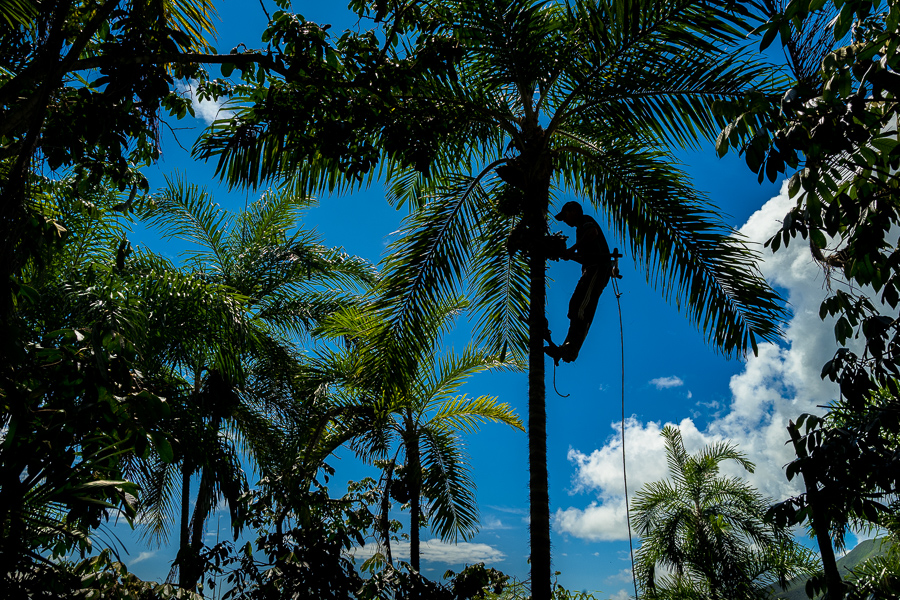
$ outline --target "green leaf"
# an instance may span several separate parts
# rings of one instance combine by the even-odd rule
[[[160,459],[165,463],[172,463],[174,460],[174,451],[166,435],[161,432],[154,431],[149,434],[155,449],[159,455]]]
[[[789,197],[792,198],[796,197],[802,190],[800,174],[799,172],[793,174],[789,180],[788,185],[788,189]]]
[[[790,19],[796,16],[805,17],[809,9],[810,0],[791,0],[785,8],[783,14],[784,17]]]
[[[825,236],[820,229],[812,229],[810,232],[811,241],[817,248],[823,249],[827,247],[827,241]]]
[[[877,137],[870,141],[871,145],[880,151],[885,154],[890,154],[900,143],[897,139],[886,137]]]
[[[842,8],[835,22],[834,30],[833,34],[836,41],[843,39],[849,31],[855,19],[855,4],[848,1]]]
[[[780,29],[780,21],[773,19],[767,25],[767,27],[760,43],[759,51],[762,52],[768,48],[778,34]]]

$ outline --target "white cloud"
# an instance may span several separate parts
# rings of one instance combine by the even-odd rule
[[[792,310],[792,316],[785,329],[786,345],[760,344],[758,356],[748,356],[743,371],[732,377],[730,384],[731,397],[717,413],[694,414],[707,420],[701,431],[693,419],[687,418],[678,423],[688,452],[718,441],[731,441],[757,465],[755,473],[748,474],[736,464],[723,464],[725,474],[744,476],[766,496],[780,499],[799,492],[799,481],[787,482],[782,469],[793,457],[790,447],[785,445],[787,422],[805,412],[820,413],[818,406],[833,400],[838,394],[836,386],[820,378],[821,366],[832,357],[836,347],[833,336],[833,320],[819,320],[818,308],[826,293],[823,272],[812,260],[807,246],[800,239],[774,254],[764,248],[762,271],[771,283],[785,291]],[[620,423],[611,423],[612,434],[601,448],[588,452],[570,448],[568,457],[575,467],[572,494],[591,492],[597,498],[584,508],[572,507],[556,512],[555,526],[558,531],[589,540],[627,540],[622,475]],[[625,424],[629,494],[645,483],[667,476],[660,431],[665,424],[628,419]],[[750,240],[764,243],[780,226],[780,222],[793,205],[783,185],[780,195],[772,199],[751,217],[741,231]],[[682,383],[679,378],[660,378],[650,382],[660,388],[670,381],[672,386]]]
[[[633,583],[633,576],[632,571],[629,567],[628,569],[623,569],[616,574],[609,577],[606,580],[607,583]]]
[[[623,589],[620,589],[614,594],[610,596],[610,600],[628,600],[633,596]]]
[[[132,566],[149,559],[155,556],[159,552],[155,551],[145,551],[140,553],[132,560],[128,561],[130,567]]]
[[[559,531],[571,534],[576,537],[593,541],[617,541],[621,539],[620,525],[625,522],[625,507],[624,502],[606,502],[602,504],[593,501],[586,509],[580,509],[572,507],[562,510],[558,510],[554,517],[554,527]]]
[[[463,542],[455,544],[446,543],[437,538],[421,542],[420,555],[423,562],[442,563],[451,565],[472,564],[482,562],[488,565],[504,561],[506,557],[504,553],[487,544]],[[410,542],[395,542],[391,544],[392,555],[395,560],[410,560]],[[352,549],[351,554],[355,559],[366,560],[379,550],[376,544],[367,544],[363,547]]]
[[[513,527],[507,524],[504,524],[501,519],[491,515],[487,515],[484,519],[481,525],[481,530],[503,530],[512,529]]]
[[[223,106],[223,102],[219,101],[206,100],[200,101],[196,93],[197,80],[190,80],[190,82],[177,81],[176,86],[179,92],[189,95],[192,101],[192,106],[194,110],[196,117],[209,124],[216,120]]]
[[[670,376],[668,377],[663,377],[652,379],[649,383],[659,389],[665,389],[683,386],[684,384],[682,379],[676,376]]]

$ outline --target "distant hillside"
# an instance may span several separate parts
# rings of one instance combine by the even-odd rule
[[[848,553],[837,561],[838,570],[844,575],[860,563],[871,557],[880,555],[882,551],[881,539],[869,539],[861,542]],[[777,589],[777,586],[772,588],[775,598],[787,600],[808,600],[805,591],[806,578],[800,578],[791,582],[786,590]]]

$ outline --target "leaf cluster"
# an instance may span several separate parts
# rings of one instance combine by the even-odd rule
[[[840,347],[821,374],[839,385],[841,399],[830,404],[825,418],[803,415],[788,427],[797,457],[786,469],[789,480],[801,475],[807,491],[776,506],[771,515],[783,524],[806,523],[817,535],[819,543],[841,547],[848,527],[885,526],[895,515],[897,451],[898,342],[898,325],[894,313],[900,299],[897,266],[900,258],[892,235],[899,219],[894,200],[900,156],[897,141],[897,74],[900,7],[896,2],[830,2],[797,0],[774,8],[769,22],[759,29],[762,48],[779,38],[789,56],[806,52],[810,69],[797,68],[801,61],[792,61],[796,84],[776,103],[761,98],[728,114],[734,120],[719,138],[721,153],[731,144],[745,151],[749,167],[772,178],[786,168],[795,169],[788,182],[788,193],[797,201],[767,245],[775,252],[800,237],[826,272],[829,294],[820,307],[821,318],[835,317],[834,337]],[[830,594],[864,594],[875,588],[841,584],[825,564],[825,576],[811,582],[811,588],[828,587]],[[811,45],[811,31],[827,20],[829,25]],[[832,285],[832,277],[850,285],[848,289]],[[889,577],[878,584],[890,588]],[[850,349],[859,342],[862,352]]]

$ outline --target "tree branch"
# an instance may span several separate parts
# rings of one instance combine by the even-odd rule
[[[82,59],[75,62],[71,70],[76,71],[103,68],[113,66],[174,64],[224,64],[228,63],[237,65],[258,64],[287,78],[290,70],[267,55],[252,53],[230,54],[215,54],[193,53],[189,54],[175,53],[165,54],[155,53],[137,55],[119,56],[106,55]]]

